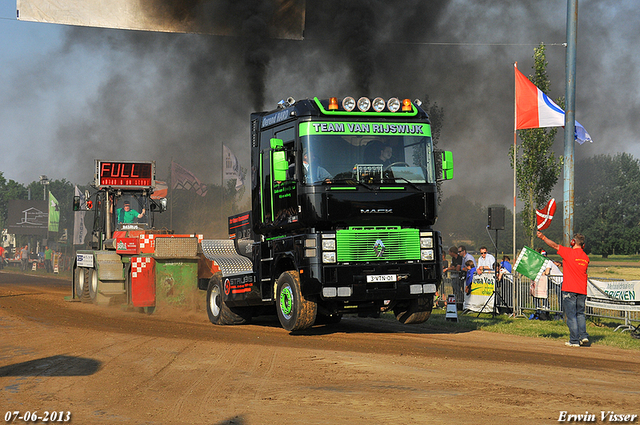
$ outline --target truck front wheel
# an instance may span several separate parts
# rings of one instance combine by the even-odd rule
[[[428,320],[431,314],[433,305],[433,295],[430,296],[411,300],[399,303],[394,307],[393,311],[398,321],[404,324],[417,324],[422,323]]]
[[[219,325],[235,325],[248,323],[251,318],[251,311],[249,307],[241,308],[231,308],[227,306],[223,299],[223,281],[221,273],[217,273],[210,279],[207,291],[207,313],[211,323]]]
[[[83,302],[91,302],[89,295],[89,291],[87,279],[87,272],[86,268],[80,267],[76,267],[73,274],[75,293],[76,297]]]
[[[299,275],[297,271],[286,271],[281,274],[277,281],[276,290],[276,307],[279,320],[283,328],[288,331],[292,331],[306,329],[310,327],[314,324],[317,313],[317,303],[307,300],[302,294]]]

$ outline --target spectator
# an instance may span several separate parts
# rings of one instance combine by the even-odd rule
[[[0,244],[0,269],[1,271],[4,267],[4,263],[5,251],[4,246],[3,248]]]
[[[449,254],[451,257],[451,261],[448,267],[444,268],[443,270],[443,274],[449,271],[453,271],[457,272],[461,271],[461,264],[462,258],[458,253],[458,249],[454,246],[453,246],[449,248]]]
[[[481,274],[488,271],[492,271],[495,263],[495,258],[493,255],[489,254],[487,248],[483,245],[480,249],[480,256],[477,262],[477,274]]]
[[[53,271],[52,264],[51,259],[52,261],[52,255],[53,251],[47,246],[45,246],[44,258],[45,270],[49,273]]]
[[[467,260],[471,260],[473,263],[475,268],[476,266],[476,262],[473,256],[467,252],[466,248],[463,244],[458,247],[458,252],[462,257],[462,263],[465,264]]]
[[[587,282],[588,280],[587,271],[590,260],[584,250],[584,235],[577,233],[574,235],[570,243],[571,247],[564,247],[549,239],[538,230],[537,236],[544,241],[547,245],[556,250],[563,260],[562,304],[566,318],[566,322],[570,332],[570,340],[564,344],[571,347],[590,346],[589,336],[586,330],[586,321],[585,308],[587,292]]]
[[[465,294],[468,295],[471,293],[471,285],[473,281],[473,277],[476,271],[476,269],[472,260],[467,260],[465,264],[466,275],[465,288]]]
[[[449,263],[447,259],[446,260],[446,255],[443,251],[442,253],[442,264],[444,269],[447,269],[449,267]]]
[[[512,272],[512,266],[510,262],[510,258],[508,255],[504,255],[503,258],[502,262],[500,264],[499,272],[498,277],[498,281],[502,280],[502,277],[507,273],[511,274]]]
[[[28,245],[26,245],[21,249],[20,254],[21,266],[21,270],[24,271],[28,270],[28,257],[29,259]]]

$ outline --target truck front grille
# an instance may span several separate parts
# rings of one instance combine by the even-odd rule
[[[339,262],[397,261],[420,260],[420,241],[418,229],[404,229],[394,226],[392,227],[354,227],[336,232],[336,255]]]

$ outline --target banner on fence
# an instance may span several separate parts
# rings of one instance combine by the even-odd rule
[[[476,312],[493,312],[495,297],[493,296],[495,287],[495,277],[494,273],[484,273],[480,275],[474,275],[471,285],[471,290],[469,295],[465,294],[463,308],[464,310],[468,310]]]
[[[640,311],[640,281],[603,281],[595,279],[589,279],[589,284],[587,288],[587,298],[586,305],[589,307],[623,311]]]

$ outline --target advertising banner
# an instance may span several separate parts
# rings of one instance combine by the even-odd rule
[[[495,297],[493,297],[495,285],[495,273],[484,273],[480,275],[475,274],[472,281],[470,294],[464,296],[464,300],[463,309],[475,312],[481,312],[488,313],[493,312]]]
[[[587,300],[586,305],[590,307],[623,311],[640,311],[640,281],[602,281],[595,279],[589,279],[589,284],[587,287]]]
[[[23,235],[46,236],[48,229],[48,201],[20,200],[10,200],[8,209],[7,228],[9,234]]]

